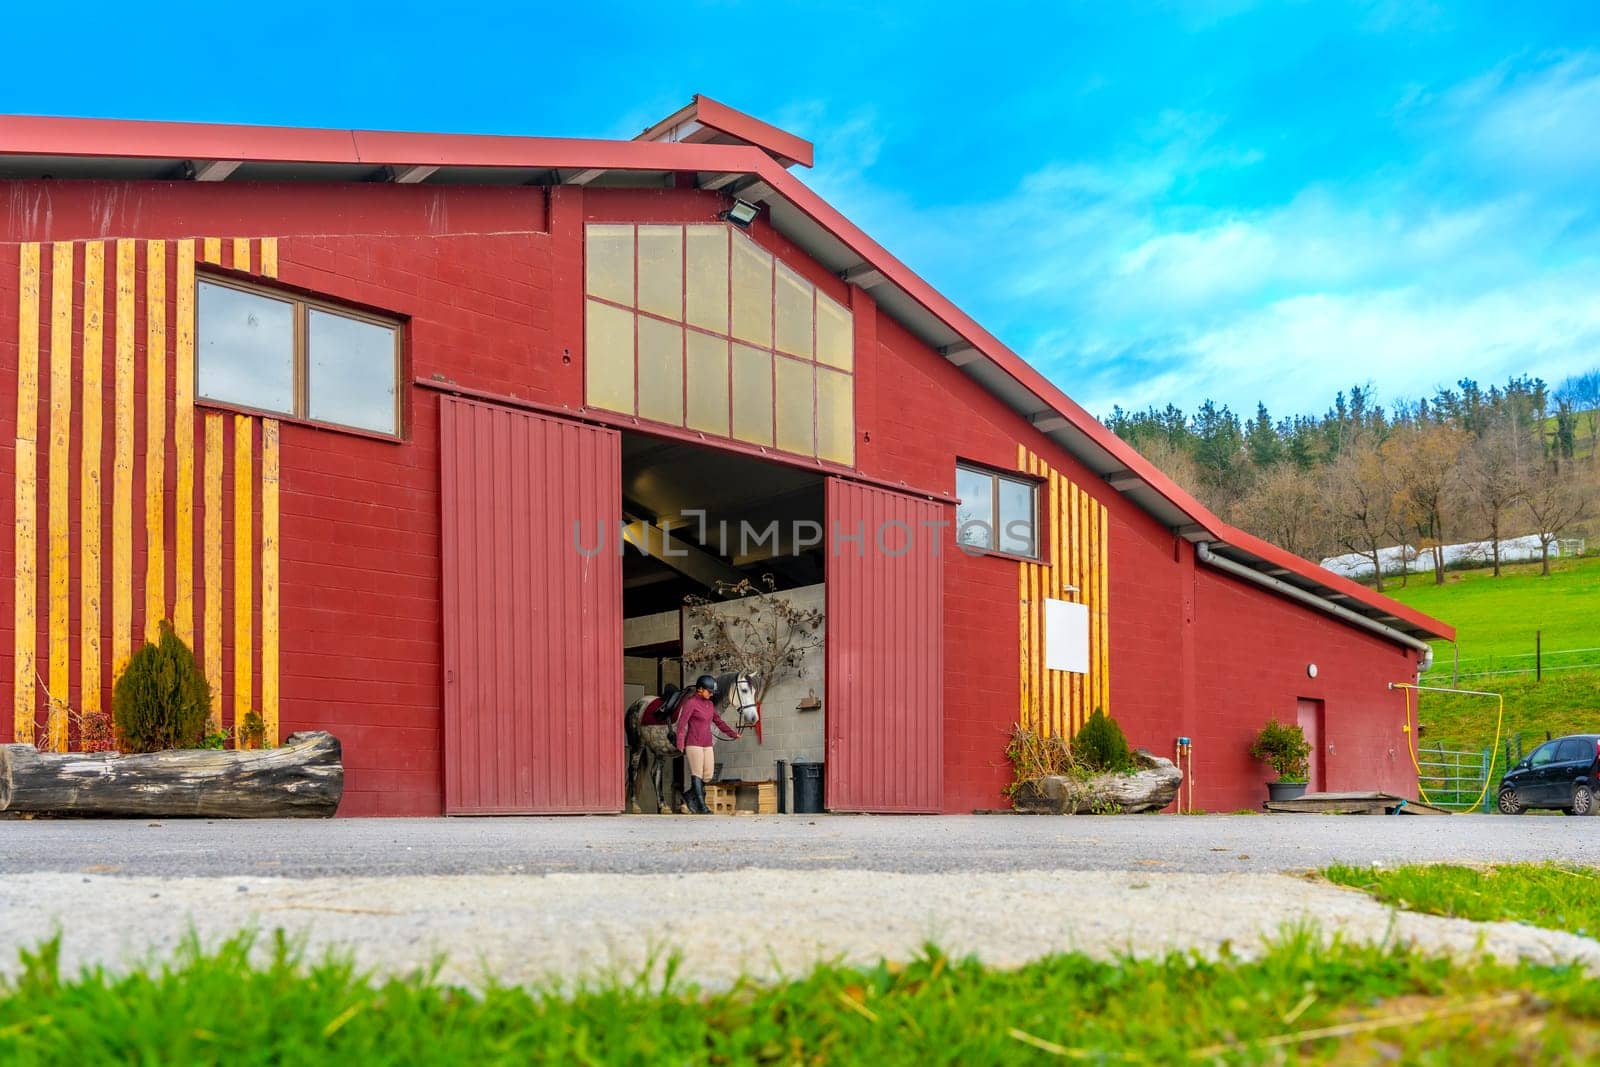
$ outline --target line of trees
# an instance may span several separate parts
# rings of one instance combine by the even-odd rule
[[[1379,590],[1383,588],[1382,547],[1411,543],[1433,555],[1435,582],[1444,582],[1444,546],[1460,540],[1489,540],[1495,575],[1500,574],[1500,541],[1531,531],[1541,537],[1544,573],[1548,573],[1550,544],[1561,535],[1577,532],[1600,508],[1600,368],[1568,379],[1552,391],[1541,379],[1523,376],[1486,389],[1470,378],[1418,400],[1380,406],[1369,383],[1340,393],[1324,415],[1274,419],[1263,403],[1249,420],[1208,399],[1192,415],[1173,405],[1133,412],[1116,407],[1104,423],[1214,511],[1255,534],[1309,559],[1356,552],[1372,562]]]

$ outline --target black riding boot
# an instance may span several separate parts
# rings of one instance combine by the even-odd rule
[[[692,777],[689,794],[692,799],[690,809],[692,814],[710,814],[711,812],[705,801],[704,781],[698,777]]]

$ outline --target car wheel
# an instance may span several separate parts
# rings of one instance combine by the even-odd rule
[[[1519,815],[1525,812],[1525,808],[1514,788],[1508,787],[1501,790],[1498,795],[1498,807],[1501,813],[1509,815]]]
[[[1589,785],[1580,785],[1575,788],[1570,814],[1577,816],[1587,816],[1594,815],[1596,810],[1596,799],[1593,791]]]

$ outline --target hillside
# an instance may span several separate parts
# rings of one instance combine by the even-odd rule
[[[1449,573],[1443,587],[1423,582],[1385,590],[1399,600],[1457,626],[1461,675],[1457,687],[1499,693],[1505,698],[1504,737],[1522,733],[1525,749],[1553,734],[1600,730],[1600,573],[1600,556],[1554,562],[1550,577],[1540,576],[1538,564],[1506,566],[1502,579],[1493,579],[1487,570]],[[1485,698],[1426,693],[1421,694],[1422,744],[1479,751],[1491,745],[1495,735],[1495,702]],[[1448,642],[1435,642],[1435,667],[1423,680],[1427,685],[1452,686],[1453,650]],[[1543,631],[1543,680],[1534,678],[1534,631]]]

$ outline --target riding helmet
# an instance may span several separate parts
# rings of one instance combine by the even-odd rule
[[[719,693],[719,686],[716,678],[708,674],[705,674],[698,677],[695,683],[696,688],[704,688],[714,697]]]

